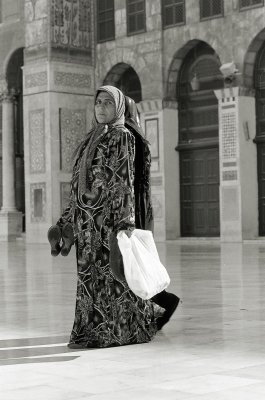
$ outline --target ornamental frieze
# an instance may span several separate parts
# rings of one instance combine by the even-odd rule
[[[86,109],[77,109],[73,110],[65,108],[60,108],[59,111],[60,125],[60,167],[63,172],[72,172],[73,153],[82,140],[85,136],[86,132]]]
[[[47,83],[47,71],[40,71],[42,72],[33,73],[25,76],[25,86],[27,89],[40,86],[45,86]]]
[[[45,109],[40,109],[34,110],[29,111],[29,149],[30,155],[29,153],[30,165],[30,173],[44,173],[45,171],[45,113]]]
[[[91,51],[91,47],[92,7],[92,2],[87,0],[51,0],[51,39],[53,47],[68,48],[73,48],[80,49],[84,51]]]
[[[55,71],[54,74],[54,81],[55,85],[60,86],[68,87],[85,88],[90,88],[91,86],[91,78],[89,74],[82,74],[65,72]]]

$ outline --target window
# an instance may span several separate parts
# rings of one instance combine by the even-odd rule
[[[259,6],[263,6],[264,4],[264,0],[240,0],[239,5],[240,10],[250,8]]]
[[[130,35],[138,33],[144,32],[146,28],[145,15],[145,1],[143,0],[127,0],[127,34]]]
[[[162,14],[163,28],[185,23],[185,0],[162,0]]]
[[[114,0],[97,0],[97,38],[98,42],[102,42],[110,40],[113,40],[115,37],[115,32],[114,9]]]
[[[200,10],[201,20],[211,18],[222,16],[223,16],[223,0],[200,0]]]

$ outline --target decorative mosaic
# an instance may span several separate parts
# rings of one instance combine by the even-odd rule
[[[223,171],[222,174],[222,180],[225,181],[236,181],[238,179],[238,175],[237,171],[233,170],[234,171]]]
[[[45,222],[46,218],[46,183],[35,183],[30,185],[30,198],[31,218],[31,222]]]
[[[28,88],[36,87],[41,86],[45,86],[47,83],[47,71],[40,71],[42,72],[35,73],[28,75],[26,75],[25,80],[25,87]]]
[[[44,173],[45,171],[45,112],[43,108],[38,110],[33,110],[29,112],[29,139],[30,161],[30,173]]]
[[[222,130],[222,156],[223,160],[227,159],[236,158],[237,156],[237,142],[236,133],[237,135],[236,126],[236,115],[233,113],[224,113],[222,116],[221,120]]]
[[[80,49],[91,52],[91,44],[92,42],[91,37],[92,19],[91,21],[92,13],[92,2],[87,0],[51,0],[51,39],[54,47],[67,48],[73,48]]]
[[[70,182],[61,182],[60,186],[61,204],[61,213],[65,210],[69,203],[70,195]]]
[[[152,202],[154,217],[156,219],[162,219],[163,217],[163,216],[162,209],[163,211],[162,202],[162,195],[160,194],[154,194],[153,192],[152,197]]]
[[[90,88],[91,86],[91,76],[87,74],[68,73],[64,72],[55,71],[54,76],[54,83],[58,86],[74,87],[81,88]]]
[[[80,110],[60,109],[60,139],[61,161],[61,170],[65,172],[72,172],[72,158],[73,152],[78,145],[84,137],[86,133],[86,110]]]

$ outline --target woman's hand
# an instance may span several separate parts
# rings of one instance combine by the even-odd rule
[[[131,237],[133,231],[129,229],[125,230],[124,231],[129,238]]]

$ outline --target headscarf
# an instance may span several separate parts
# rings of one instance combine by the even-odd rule
[[[128,96],[125,96],[125,117],[126,123],[130,123],[136,126],[138,130],[140,130],[141,135],[143,135],[142,129],[141,129],[139,117],[137,108],[136,104],[134,100]]]
[[[100,92],[105,92],[109,94],[114,101],[115,107],[115,115],[113,119],[109,123],[105,124],[100,123],[96,120],[95,111],[92,123],[92,129],[88,134],[86,139],[79,145],[74,155],[74,165],[81,155],[81,157],[79,172],[79,191],[81,195],[86,192],[87,182],[87,170],[91,168],[92,163],[96,149],[98,145],[102,139],[111,127],[124,127],[125,117],[124,118],[125,106],[125,99],[123,94],[120,90],[113,86],[107,85],[105,86],[101,86],[96,92],[94,100],[94,104],[95,104],[97,97]],[[81,154],[83,150],[83,154]]]

